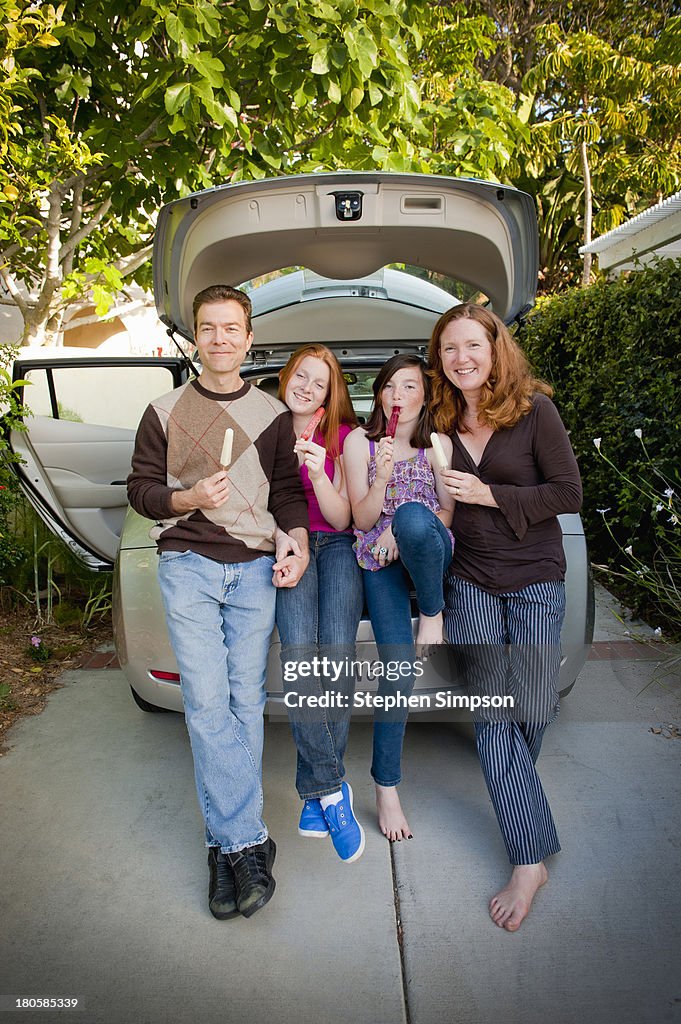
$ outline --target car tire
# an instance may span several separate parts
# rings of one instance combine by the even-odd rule
[[[134,700],[137,705],[142,711],[150,713],[163,713],[168,711],[168,709],[157,706],[150,703],[143,698],[130,686],[130,689]]]

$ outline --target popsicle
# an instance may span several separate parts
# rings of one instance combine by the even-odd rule
[[[322,405],[313,415],[303,430],[300,436],[300,440],[307,441],[311,439],[325,412],[325,409]]]
[[[229,467],[231,463],[234,432],[233,429],[228,427],[225,432],[223,444],[220,459],[220,465],[225,469]]]
[[[439,466],[443,469],[449,469],[449,462],[446,456],[441,442],[437,433],[433,431],[430,435],[431,444],[433,448],[436,460]]]
[[[390,437],[394,437],[396,431],[401,410],[400,406],[394,406],[387,426],[386,436]]]

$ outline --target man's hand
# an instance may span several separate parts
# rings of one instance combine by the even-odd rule
[[[223,469],[211,476],[201,479],[190,489],[173,491],[171,498],[171,504],[174,512],[181,515],[199,509],[216,509],[222,505],[228,500],[230,491],[227,474]]]
[[[306,530],[298,528],[287,534],[277,528],[275,535],[275,551],[277,560],[273,566],[273,585],[279,588],[294,587],[303,575],[309,563],[308,535]]]

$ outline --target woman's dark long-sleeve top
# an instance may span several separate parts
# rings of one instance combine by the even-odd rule
[[[513,427],[496,431],[489,440],[478,467],[455,432],[454,437],[453,469],[474,474],[490,487],[498,508],[456,502],[452,528],[456,542],[451,572],[490,593],[516,591],[534,583],[565,579],[565,563],[561,529],[556,515],[579,512],[582,500],[582,489],[579,471],[566,431],[554,405],[546,395],[534,394],[532,410]]]

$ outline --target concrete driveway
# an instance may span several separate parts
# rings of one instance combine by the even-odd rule
[[[413,721],[408,728],[401,793],[416,838],[390,848],[373,824],[369,725],[353,724],[347,768],[355,789],[356,811],[367,827],[367,851],[354,866],[339,863],[328,840],[300,840],[296,831],[299,803],[294,790],[294,750],[286,724],[267,724],[265,764],[266,818],[278,845],[275,898],[249,921],[215,922],[206,909],[207,871],[184,722],[177,714],[145,715],[134,706],[121,672],[113,669],[70,672],[42,715],[24,721],[10,734],[11,752],[0,761],[1,877],[0,1022],[64,1020],[101,1024],[347,1024],[677,1024],[681,1023],[680,740],[649,729],[681,722],[681,677],[657,667],[658,654],[625,636],[602,594],[595,653],[546,738],[539,766],[561,834],[563,852],[549,863],[550,879],[521,930],[513,935],[494,927],[486,912],[487,899],[505,882],[509,870],[469,733],[458,725]],[[77,1010],[13,1010],[15,997],[78,997]]]

